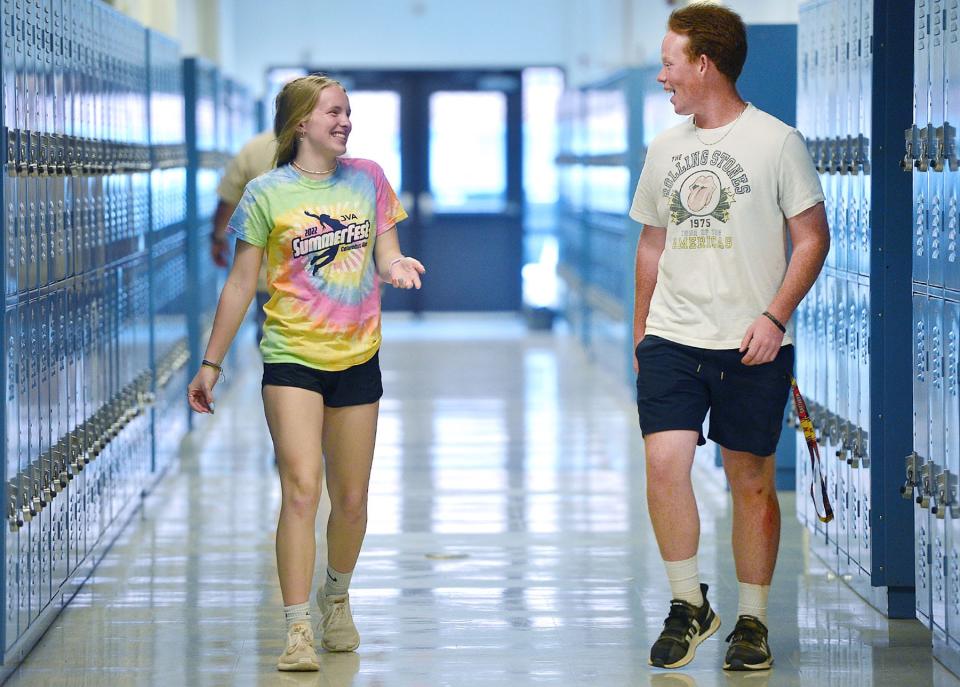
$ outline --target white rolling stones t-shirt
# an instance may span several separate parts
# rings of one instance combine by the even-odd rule
[[[644,225],[667,228],[667,235],[644,333],[705,349],[738,349],[746,330],[771,303],[781,285],[786,271],[787,219],[824,200],[819,178],[799,132],[749,104],[740,118],[722,128],[696,131],[692,118],[656,137],[649,147],[629,216]],[[793,343],[788,334],[783,345]]]

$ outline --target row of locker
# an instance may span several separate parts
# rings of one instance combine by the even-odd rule
[[[915,0],[914,87],[914,123],[905,130],[905,150],[902,169],[913,172],[914,217],[913,281],[933,287],[960,290],[960,271],[957,264],[960,253],[960,205],[957,200],[960,189],[960,160],[958,156],[955,124],[960,114],[960,95],[956,81],[960,74],[960,34],[957,3],[953,0]]]
[[[913,451],[906,459],[905,481],[900,491],[904,498],[915,500],[914,520],[917,615],[957,650],[960,646],[960,523],[960,504],[957,499],[957,477],[960,472],[960,294],[915,284],[913,295],[914,328],[913,345]]]
[[[145,28],[96,0],[3,0],[4,43],[3,60],[5,108],[4,117],[8,135],[8,163],[17,174],[58,174],[142,170],[150,168],[147,92]]]
[[[8,297],[26,294],[88,271],[129,259],[145,251],[145,231],[150,225],[151,178],[147,173],[132,174],[61,177],[5,177],[3,193],[7,212],[4,218],[5,266],[5,292]]]
[[[209,328],[222,275],[205,257],[223,162],[256,132],[255,105],[246,90],[200,59],[181,59],[176,42],[139,26],[95,0],[3,0],[3,125],[9,145],[3,184],[5,317],[2,321],[5,401],[2,441],[7,525],[2,531],[5,551],[0,679],[17,663],[90,571],[141,498],[175,458],[191,420],[182,394],[198,354],[194,347]]]
[[[958,367],[960,360],[960,244],[958,240],[960,172],[955,129],[960,101],[956,80],[960,73],[960,32],[957,0],[913,0],[913,122],[904,122],[904,153],[900,168],[912,174],[911,253],[912,313],[912,452],[906,457],[901,495],[914,501],[914,560],[917,616],[933,630],[935,656],[955,670],[960,669],[960,534],[957,530],[957,476],[960,472],[960,397],[958,393]]]
[[[797,498],[797,518],[811,531],[813,547],[837,574],[842,574],[861,590],[871,586],[875,534],[872,529],[871,368],[876,363],[871,356],[872,319],[871,314],[871,131],[873,55],[874,0],[816,0],[799,8],[797,82],[797,127],[804,136],[822,184],[831,244],[821,275],[794,313],[796,354],[795,373],[817,431],[818,449],[822,457],[835,518],[832,523],[821,523],[808,498]],[[795,414],[789,414],[795,428],[796,484],[799,493],[806,493],[812,480],[807,446]]]
[[[872,75],[873,0],[827,0],[805,4],[798,28],[799,37],[798,46],[799,92],[797,112],[798,126],[804,134],[814,163],[821,174],[855,175],[869,172],[870,162],[868,129],[871,121],[871,101],[869,97]]]
[[[830,524],[821,522],[807,493],[814,482],[805,439],[795,414],[789,413],[796,431],[796,479],[798,519],[810,530],[815,551],[840,575],[862,592],[871,585],[873,535],[870,518],[872,507],[870,432],[871,422],[870,348],[871,322],[870,282],[868,278],[828,267],[795,312],[796,378],[817,431],[817,439],[835,518]]]
[[[145,256],[121,266],[95,272],[6,310],[6,419],[5,446],[9,525],[13,532],[43,509],[129,422],[143,413],[151,395],[149,278]]]

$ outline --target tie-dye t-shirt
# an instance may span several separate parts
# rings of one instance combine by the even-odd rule
[[[380,167],[370,160],[341,158],[336,172],[326,180],[307,179],[286,165],[261,175],[247,185],[242,198],[227,226],[239,239],[266,249],[270,299],[264,307],[266,318],[260,350],[266,363],[296,363],[327,371],[338,371],[369,361],[378,350],[381,342],[379,281],[374,260],[375,238],[408,217]]]

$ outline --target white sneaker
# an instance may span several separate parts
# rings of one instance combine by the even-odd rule
[[[321,644],[326,650],[333,652],[347,652],[356,650],[360,643],[360,637],[353,620],[349,600],[349,594],[333,595],[325,595],[322,586],[317,593],[317,602],[322,614],[319,626],[322,635]]]
[[[277,667],[279,671],[319,671],[319,658],[313,645],[314,635],[310,624],[305,622],[296,622],[288,631],[286,648],[278,660]]]

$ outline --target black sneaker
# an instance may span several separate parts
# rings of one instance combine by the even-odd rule
[[[748,615],[741,615],[738,619],[735,628],[726,639],[730,646],[726,653],[723,670],[738,671],[765,670],[772,666],[773,660],[767,641],[768,629],[758,618]]]
[[[677,599],[672,600],[669,614],[664,622],[664,629],[651,649],[649,665],[662,668],[679,668],[689,663],[693,658],[698,645],[713,634],[720,626],[720,619],[711,608],[707,599],[708,584],[699,585],[705,602],[699,608],[685,601]]]

